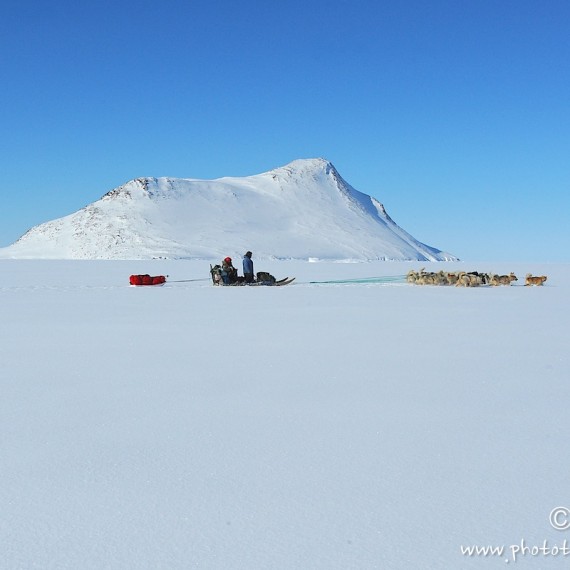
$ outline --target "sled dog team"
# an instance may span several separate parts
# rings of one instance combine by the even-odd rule
[[[420,285],[450,285],[468,287],[475,287],[483,285],[498,286],[503,285],[510,286],[513,281],[518,281],[516,275],[512,272],[508,275],[499,275],[491,273],[469,272],[462,271],[454,272],[446,272],[442,270],[438,272],[426,272],[423,267],[420,271],[410,270],[407,275],[406,279],[408,283]],[[547,279],[547,276],[532,276],[530,273],[525,276],[525,286],[531,286],[533,285],[542,286]]]

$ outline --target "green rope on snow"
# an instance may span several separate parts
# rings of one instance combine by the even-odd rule
[[[312,281],[308,283],[312,284],[354,284],[381,283],[396,282],[405,281],[406,275],[400,275],[398,276],[391,276],[375,277],[361,278],[338,280],[316,281]]]

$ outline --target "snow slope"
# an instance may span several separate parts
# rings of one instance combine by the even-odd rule
[[[548,515],[557,506],[569,507],[568,401],[570,265],[492,265],[434,264],[434,270],[445,267],[519,274],[519,281],[511,287],[467,289],[403,284],[315,285],[310,281],[377,276],[401,276],[418,263],[339,263],[256,262],[256,269],[297,276],[297,283],[283,288],[215,288],[209,284],[207,261],[47,261],[0,260],[0,303],[2,307],[0,399],[0,568],[10,570],[142,570],[203,568],[209,570],[377,570],[504,568],[506,562],[537,569],[568,567],[569,557],[528,553],[515,559],[510,545],[563,545],[570,532],[553,530]],[[170,274],[164,288],[128,287],[130,273]],[[461,546],[504,545],[502,556],[461,555]],[[550,276],[544,287],[522,287],[522,277],[527,271]]]
[[[0,250],[0,257],[26,258],[117,259],[186,258],[219,258],[252,250],[257,258],[304,259],[312,258],[354,260],[452,260],[453,256],[421,243],[395,224],[378,201],[354,189],[342,179],[331,163],[322,159],[297,160],[284,167],[259,175],[241,178],[225,178],[209,181],[189,179],[157,178],[138,178],[108,193],[101,199],[71,215],[34,227],[11,246]]]

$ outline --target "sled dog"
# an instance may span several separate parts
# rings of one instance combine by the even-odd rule
[[[490,285],[496,286],[503,285],[510,285],[512,281],[516,281],[518,280],[515,274],[512,272],[508,275],[492,275],[489,281]]]
[[[530,286],[534,285],[538,286],[542,286],[545,281],[547,280],[547,276],[543,275],[544,276],[532,276],[531,274],[527,274],[525,280],[525,286]]]

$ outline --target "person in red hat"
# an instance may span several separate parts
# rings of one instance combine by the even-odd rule
[[[237,281],[237,270],[232,264],[232,260],[230,257],[226,257],[222,262],[221,271],[222,280],[225,285],[230,285]]]

